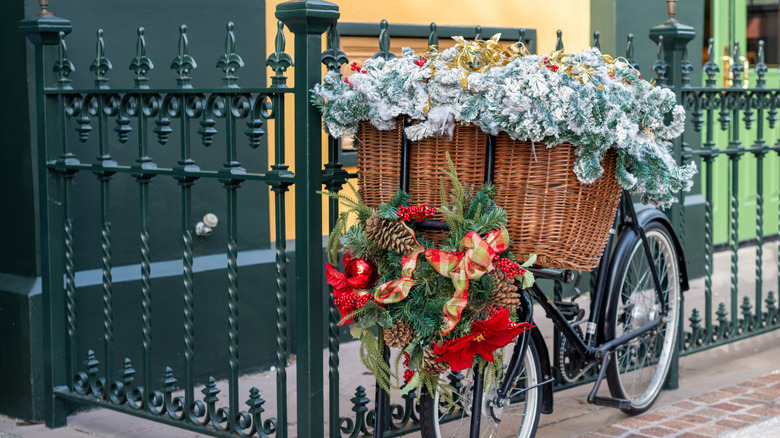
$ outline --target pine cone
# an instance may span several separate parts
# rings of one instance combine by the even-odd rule
[[[429,350],[425,350],[424,359],[424,363],[422,369],[423,372],[431,376],[438,376],[445,372],[449,369],[449,364],[445,362],[436,361],[435,358],[439,356],[435,354]]]
[[[495,269],[490,273],[496,281],[496,284],[494,293],[491,297],[492,302],[505,308],[516,308],[520,306],[520,295],[518,292],[518,288],[505,272],[499,269]]]
[[[410,235],[405,227],[399,222],[380,218],[378,213],[374,213],[371,217],[366,220],[365,231],[366,237],[378,246],[384,249],[398,253],[403,254],[413,250],[415,244],[414,237]]]
[[[415,333],[412,326],[400,320],[397,320],[392,327],[384,330],[384,341],[387,346],[393,348],[404,348],[414,339]]]

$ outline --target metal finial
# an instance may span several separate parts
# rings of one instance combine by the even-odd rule
[[[174,69],[178,73],[177,84],[182,88],[191,88],[191,78],[188,76],[191,70],[197,67],[197,65],[193,57],[188,54],[188,39],[186,35],[187,29],[186,25],[181,25],[179,28],[178,55],[173,60],[171,64],[171,69]]]
[[[428,40],[428,46],[430,47],[434,47],[438,48],[439,43],[437,26],[435,22],[430,23],[430,32]]]
[[[131,62],[129,69],[133,71],[136,75],[135,81],[137,86],[140,88],[149,88],[145,83],[148,79],[145,74],[154,67],[151,59],[146,56],[146,44],[144,34],[145,30],[143,27],[139,27],[137,31],[136,57]]]
[[[284,25],[282,21],[278,19],[277,24],[277,34],[275,40],[275,52],[270,55],[266,61],[266,65],[277,73],[272,77],[272,85],[282,87],[286,86],[286,78],[284,75],[285,70],[294,64],[290,55],[284,52],[286,44],[284,33]]]
[[[662,35],[659,35],[658,39],[657,54],[657,59],[653,65],[653,69],[657,75],[659,85],[666,85],[668,78],[668,72],[669,68],[668,64],[665,59],[664,46],[664,39]]]
[[[708,42],[708,55],[707,62],[703,65],[703,70],[707,76],[705,84],[706,86],[713,87],[716,85],[715,75],[719,72],[719,67],[715,61],[714,50],[714,38],[710,38]]]
[[[223,85],[230,87],[237,87],[236,83],[237,77],[234,75],[237,69],[244,66],[244,63],[241,57],[235,53],[235,46],[234,23],[230,22],[226,25],[225,52],[218,60],[216,66],[222,69],[225,74],[223,78]]]
[[[380,51],[376,53],[373,57],[374,59],[378,58],[382,58],[386,60],[395,59],[396,55],[390,52],[390,37],[388,29],[389,28],[389,24],[387,20],[383,19],[380,23],[380,27],[379,42]]]
[[[668,23],[674,23],[678,21],[675,18],[675,17],[677,10],[677,1],[679,0],[666,0],[667,8],[667,13],[669,17],[669,19],[665,22]]]
[[[520,28],[518,32],[518,41],[523,44],[525,44],[525,39],[526,29],[524,28]]]
[[[594,31],[593,36],[594,40],[593,43],[593,47],[600,50],[600,40],[599,42],[600,36],[600,32],[598,31]]]
[[[62,88],[69,88],[71,80],[69,78],[70,74],[76,69],[67,56],[67,48],[64,40],[65,36],[65,33],[61,31],[58,36],[59,37],[58,48],[58,59],[54,65],[54,72],[58,75],[60,84],[61,84]]]
[[[633,43],[634,37],[633,33],[629,33],[627,36],[626,58],[629,63],[634,69],[638,69],[638,65],[634,58],[634,47]]]
[[[478,25],[476,26],[475,27],[475,41],[481,40],[482,34],[483,31],[482,26]]]
[[[733,45],[732,60],[733,60],[731,65],[729,68],[730,75],[732,79],[732,87],[742,87],[743,83],[742,81],[744,70],[742,62],[740,59],[740,49],[738,40],[734,40]]]
[[[47,10],[49,4],[49,0],[39,0],[39,5],[41,9],[42,10],[35,14],[38,16],[50,16],[53,14]]]
[[[757,78],[756,87],[762,88],[766,86],[766,82],[765,77],[768,69],[765,60],[765,43],[763,40],[759,40],[758,47],[758,56],[757,54],[758,61],[755,67]]]
[[[337,26],[338,22],[334,21],[330,26],[327,32],[327,49],[322,53],[321,62],[327,66],[328,70],[334,71],[339,69],[341,65],[348,63],[348,59],[345,53],[340,48],[340,37]]]
[[[563,51],[564,47],[562,40],[562,32],[559,28],[559,30],[557,30],[557,39],[555,51]]]
[[[682,87],[689,87],[691,80],[691,76],[693,69],[692,65],[688,58],[687,46],[683,50],[682,59],[680,65],[681,77]]]
[[[89,69],[97,76],[96,83],[99,88],[103,88],[107,87],[108,79],[103,76],[112,68],[110,61],[105,56],[105,50],[103,36],[103,29],[98,29],[97,33],[96,52],[96,56]]]

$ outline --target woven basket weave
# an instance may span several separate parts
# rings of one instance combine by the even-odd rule
[[[604,175],[592,184],[581,184],[572,170],[576,157],[574,146],[565,144],[551,148],[513,140],[502,132],[495,140],[496,150],[493,180],[496,190],[495,202],[508,212],[508,229],[512,242],[512,252],[522,261],[532,252],[538,255],[537,266],[582,270],[591,270],[598,265],[616,210],[621,190],[615,178],[615,155],[612,150],[603,159]],[[448,136],[428,138],[411,143],[409,189],[414,203],[426,203],[432,206],[440,205],[440,168],[447,168],[445,152],[449,152],[457,170],[460,181],[467,185],[480,186],[484,181],[487,135],[473,125],[457,125],[451,140]],[[389,199],[400,188],[402,138],[401,125],[391,131],[380,131],[367,122],[362,122],[357,134],[359,189],[365,204],[374,208]],[[435,241],[442,241],[443,231],[422,231],[423,235]],[[450,186],[445,177],[445,188],[449,194]]]

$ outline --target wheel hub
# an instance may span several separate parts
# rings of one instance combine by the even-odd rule
[[[654,320],[659,316],[660,312],[660,307],[658,303],[654,303],[654,304],[648,307],[639,305],[634,306],[631,311],[632,325],[634,329],[638,328]]]

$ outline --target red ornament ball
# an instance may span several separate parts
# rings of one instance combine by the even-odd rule
[[[375,264],[370,260],[359,258],[352,258],[345,268],[345,276],[354,288],[359,289],[366,289],[373,286],[376,282],[378,278],[378,272]]]

